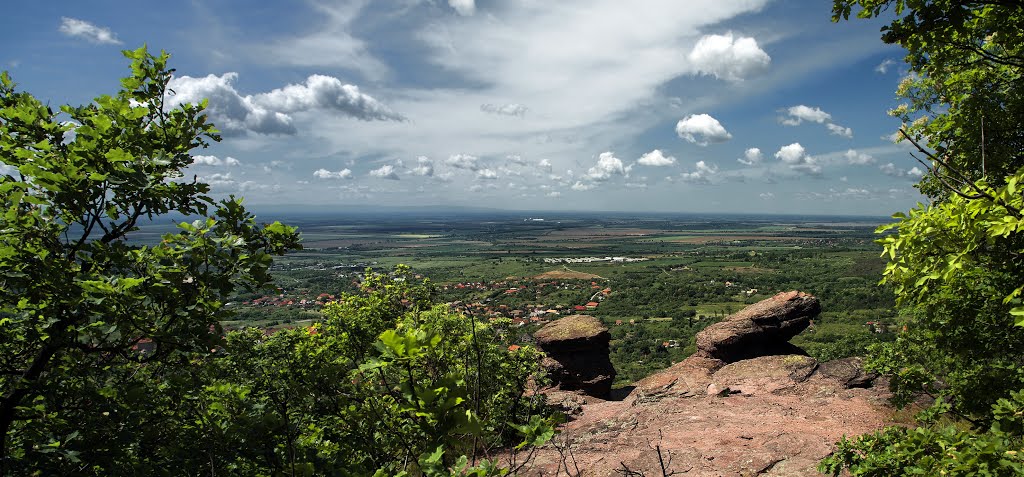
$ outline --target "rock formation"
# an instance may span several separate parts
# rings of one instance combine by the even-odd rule
[[[568,454],[573,466],[590,475],[661,475],[663,463],[667,472],[698,476],[817,476],[816,463],[834,450],[834,442],[844,435],[855,435],[879,429],[889,421],[892,411],[884,405],[888,396],[885,386],[871,386],[874,376],[865,373],[857,357],[820,363],[802,353],[786,354],[788,339],[803,330],[820,310],[817,299],[804,293],[788,292],[750,306],[697,335],[698,352],[685,360],[637,382],[633,391],[623,402],[576,398],[562,406],[576,414],[556,438],[557,443],[540,448],[534,460],[521,471],[521,475],[553,475],[565,467]],[[545,351],[553,344],[558,352],[553,354],[575,366],[589,362],[566,354],[596,354],[586,343],[599,342],[607,349],[607,332],[596,319],[581,316],[578,323],[571,322],[536,335]],[[576,381],[592,380],[582,375]]]
[[[720,322],[710,326],[696,335],[697,354],[729,363],[762,356],[796,354],[807,354],[803,350],[789,343],[789,339],[803,331],[820,312],[821,308],[817,298],[803,292],[791,291],[778,294],[770,298],[749,306]]]
[[[535,341],[547,355],[544,364],[555,385],[562,390],[580,390],[591,396],[604,398],[608,396],[616,374],[609,358],[610,333],[599,319],[587,315],[572,315],[547,324],[534,334]]]

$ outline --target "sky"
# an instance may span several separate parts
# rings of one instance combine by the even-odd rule
[[[892,142],[900,123],[885,113],[898,104],[894,91],[907,72],[901,49],[879,41],[880,20],[831,23],[831,2],[796,0],[559,0],[338,0],[276,2],[248,0],[12,1],[0,19],[0,65],[22,89],[51,104],[86,104],[98,95],[115,93],[130,64],[119,52],[145,45],[171,53],[173,104],[209,99],[207,113],[223,134],[224,141],[194,152],[196,161],[185,173],[210,183],[216,196],[239,195],[252,207],[299,206],[356,209],[370,206],[479,207],[514,210],[884,215],[907,209],[922,199],[913,186],[923,172],[904,145]]]

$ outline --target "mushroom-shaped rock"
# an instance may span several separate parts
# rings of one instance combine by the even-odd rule
[[[803,350],[787,342],[793,337],[803,331],[821,311],[820,302],[813,296],[799,291],[791,291],[778,294],[770,298],[751,305],[719,322],[710,326],[696,335],[696,344],[699,355],[716,359],[729,363],[764,356],[796,354],[806,354]]]
[[[562,390],[581,390],[591,396],[605,398],[610,394],[611,386],[616,374],[609,358],[610,332],[597,318],[586,315],[572,315],[547,324],[534,334],[535,341],[548,356],[544,363],[554,383]]]

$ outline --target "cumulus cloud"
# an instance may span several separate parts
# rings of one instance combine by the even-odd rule
[[[853,138],[853,132],[851,128],[845,127],[832,123],[827,123],[826,126],[831,134],[839,136],[846,138]]]
[[[417,165],[410,170],[414,175],[430,177],[434,175],[433,161],[425,156],[419,156],[417,159]]]
[[[498,105],[487,103],[480,106],[481,111],[498,115],[523,117],[527,113],[527,108],[522,105],[514,103],[510,104]]]
[[[817,107],[811,107],[804,105],[798,105],[787,108],[786,113],[786,117],[780,118],[781,124],[792,126],[800,125],[804,121],[819,123],[824,123],[831,119],[831,115]]]
[[[688,57],[690,63],[698,73],[730,81],[740,81],[752,74],[765,70],[771,62],[770,56],[759,47],[755,39],[750,37],[741,37],[735,38],[731,32],[724,35],[706,35],[697,42]]]
[[[729,140],[733,137],[722,125],[718,120],[707,114],[696,114],[687,116],[679,121],[676,126],[676,131],[679,137],[689,142],[702,146],[706,146],[712,143],[721,143]]]
[[[899,168],[892,163],[888,163],[878,167],[885,174],[893,177],[906,178],[919,178],[923,175],[923,171],[919,168],[915,166],[909,170]]]
[[[394,112],[371,96],[361,92],[357,86],[343,83],[336,78],[322,75],[310,75],[304,84],[292,84],[264,93],[253,95],[241,95],[232,84],[239,78],[237,73],[229,72],[219,76],[211,74],[204,77],[183,76],[172,79],[168,87],[174,92],[168,99],[169,105],[196,103],[209,98],[207,112],[220,129],[227,133],[239,133],[249,131],[260,134],[295,134],[297,130],[292,114],[310,111],[334,111],[346,116],[366,121],[404,121],[404,117]]]
[[[552,191],[548,193],[545,196],[553,198],[557,198],[561,196],[561,192],[557,191]]]
[[[110,44],[119,45],[123,43],[117,37],[109,28],[101,27],[86,21],[78,19],[66,17],[62,17],[59,31],[68,36],[83,39],[91,43],[98,44]]]
[[[217,156],[207,155],[195,155],[193,158],[193,164],[211,166],[238,166],[242,163],[236,158],[229,156],[223,159],[218,158]]]
[[[660,150],[656,149],[652,151],[642,155],[637,162],[638,164],[648,166],[660,167],[669,166],[675,164],[676,160],[673,156],[665,156]]]
[[[476,8],[475,4],[475,0],[448,0],[449,6],[455,10],[459,15],[466,16],[470,16],[474,14]]]
[[[685,172],[680,174],[680,179],[685,182],[701,184],[708,184],[711,182],[711,178],[718,172],[718,167],[714,165],[709,165],[704,161],[698,161],[695,165],[695,170],[690,172]]]
[[[855,149],[850,149],[844,154],[849,164],[856,165],[864,165],[871,164],[875,162],[875,158],[868,154],[854,150]]]
[[[795,171],[813,175],[819,175],[822,171],[821,166],[817,164],[816,159],[808,154],[803,146],[798,143],[793,143],[783,147],[775,153],[775,157]]]
[[[552,163],[547,159],[542,159],[538,164],[538,168],[546,172],[551,172],[553,167]]]
[[[354,176],[350,169],[346,168],[336,172],[321,168],[317,170],[313,173],[314,177],[321,179],[350,179]]]
[[[456,168],[476,171],[480,168],[478,161],[478,157],[466,154],[454,154],[444,161],[446,165]]]
[[[585,184],[580,181],[576,181],[571,187],[572,190],[577,191],[585,191],[590,190],[596,187],[594,184]]]
[[[853,138],[853,132],[851,128],[845,127],[831,122],[831,115],[817,107],[811,107],[804,105],[791,106],[785,110],[785,116],[778,118],[782,124],[790,126],[796,126],[801,124],[805,121],[821,124],[824,124],[831,134],[847,138]]]
[[[479,169],[476,176],[478,179],[489,180],[494,180],[498,179],[498,175],[494,170],[490,169]]]
[[[762,200],[770,200],[774,198],[776,196],[771,192],[763,192],[765,193],[760,193],[759,196]]]
[[[625,175],[627,171],[622,161],[614,156],[613,152],[605,152],[600,154],[596,165],[588,169],[585,177],[593,181],[605,181],[609,179],[614,175]]]
[[[372,177],[391,180],[399,180],[399,177],[396,172],[394,166],[390,165],[384,165],[379,168],[369,171],[369,175]]]
[[[759,148],[754,147],[752,148],[748,148],[744,153],[744,157],[736,160],[743,165],[751,166],[761,162],[763,158],[763,154]]]

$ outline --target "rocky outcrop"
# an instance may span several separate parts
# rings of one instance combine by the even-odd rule
[[[680,475],[745,477],[750,476],[796,477],[821,475],[816,468],[819,460],[834,451],[834,443],[844,435],[855,435],[877,430],[889,422],[892,412],[885,404],[889,395],[885,385],[871,386],[873,376],[864,372],[860,358],[848,358],[820,363],[787,342],[791,337],[802,331],[821,310],[816,298],[801,292],[784,293],[750,306],[697,335],[698,352],[679,363],[636,382],[632,393],[622,402],[574,396],[554,395],[552,401],[573,416],[556,438],[558,444],[542,447],[519,475],[555,475],[565,467],[568,454],[574,466],[589,475],[661,475],[672,471]],[[596,320],[588,317],[566,329],[538,333],[538,342],[556,343],[562,357],[581,348],[558,343],[573,343],[574,336],[608,335]],[[562,339],[540,338],[544,335],[566,336]],[[586,342],[595,338],[574,338]],[[575,332],[576,326],[589,331]]]
[[[759,475],[779,477],[818,476],[817,462],[834,451],[834,443],[842,437],[875,431],[890,422],[892,411],[885,404],[889,395],[885,386],[862,388],[848,386],[848,375],[824,374],[825,364],[803,355],[771,355],[727,364],[696,355],[638,382],[632,395],[622,401],[591,400],[573,407],[573,419],[564,425],[556,446],[545,446],[519,475],[534,476],[556,475],[569,447],[573,461],[586,475],[603,476],[622,475],[624,469],[648,475],[662,475],[657,450],[662,452],[667,471],[681,475],[742,477]],[[843,366],[831,361],[833,370],[852,370],[853,360],[843,360]]]
[[[616,374],[609,357],[610,332],[597,318],[586,315],[572,315],[547,324],[534,334],[535,341],[547,356],[543,363],[555,385],[562,390],[580,390],[591,396],[604,398],[608,397]]]
[[[840,383],[846,388],[870,388],[879,375],[865,371],[864,366],[863,359],[859,357],[849,357],[828,361],[820,364],[818,372],[823,375],[833,379]]]
[[[770,298],[749,306],[720,322],[710,326],[696,335],[697,355],[722,361],[728,363],[764,356],[778,355],[807,354],[803,350],[789,343],[789,339],[803,331],[820,312],[821,308],[818,299],[804,292],[791,291],[778,294]]]

